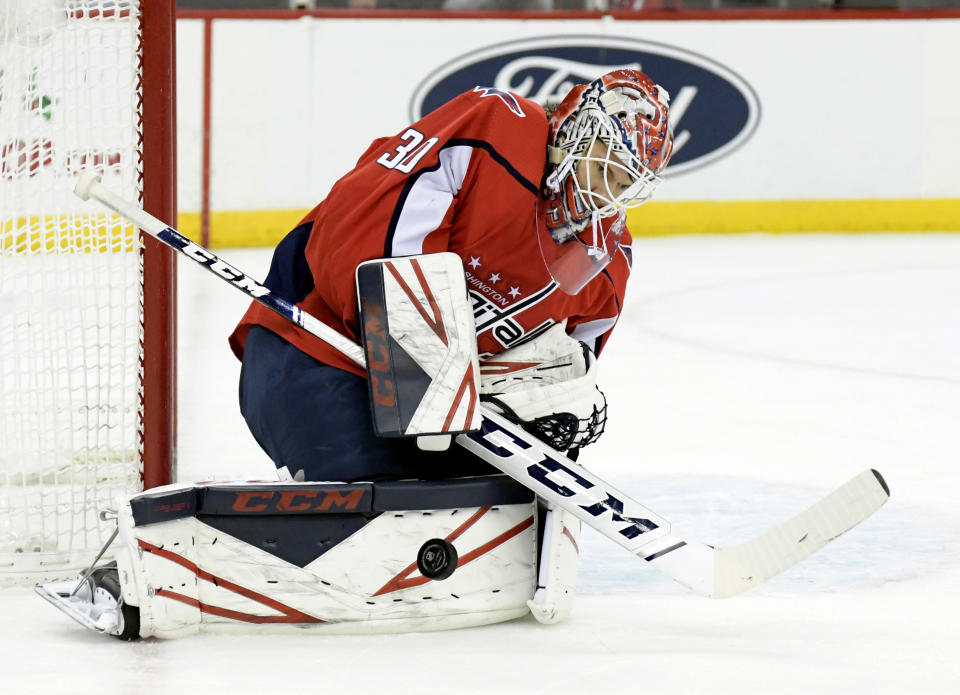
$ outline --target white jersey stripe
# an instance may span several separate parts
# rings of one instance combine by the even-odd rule
[[[390,252],[393,257],[422,254],[424,238],[438,228],[449,208],[454,196],[460,191],[474,150],[468,146],[453,146],[442,150],[439,154],[439,168],[418,175],[405,200],[393,234]]]
[[[612,328],[617,321],[617,317],[609,317],[586,322],[576,325],[570,335],[575,339],[585,343],[593,349],[593,344],[596,339],[604,334]]]

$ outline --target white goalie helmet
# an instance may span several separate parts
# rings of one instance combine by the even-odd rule
[[[549,121],[548,159],[552,169],[547,177],[538,215],[540,245],[548,270],[564,292],[575,294],[604,268],[615,253],[624,230],[623,214],[626,209],[638,206],[650,198],[659,183],[673,150],[673,135],[668,113],[669,98],[666,91],[640,71],[621,69],[608,73],[588,84],[574,87],[552,114]]]

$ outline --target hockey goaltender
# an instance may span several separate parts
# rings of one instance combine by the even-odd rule
[[[607,404],[596,384],[596,363],[619,317],[632,258],[624,210],[649,200],[673,151],[667,92],[641,72],[620,68],[575,88],[547,109],[505,90],[476,86],[393,136],[374,140],[357,164],[275,249],[268,277],[262,285],[102,186],[94,175],[82,176],[76,192],[104,204],[246,293],[254,300],[229,340],[241,366],[240,409],[255,438],[278,467],[278,482],[167,486],[136,495],[118,504],[116,561],[93,565],[77,580],[38,586],[40,595],[88,627],[123,638],[184,636],[202,631],[313,630],[329,632],[390,632],[445,629],[494,623],[531,613],[541,624],[561,621],[572,611],[581,521],[699,593],[718,598],[742,592],[799,561],[879,508],[890,494],[878,472],[867,470],[795,518],[740,546],[716,548],[676,536],[668,522],[575,463],[578,452],[603,434]]]

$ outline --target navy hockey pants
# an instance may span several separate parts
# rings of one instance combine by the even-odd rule
[[[293,477],[302,470],[307,481],[370,481],[413,478],[426,480],[498,473],[495,469],[455,444],[446,452],[419,451],[413,438],[379,438],[373,430],[366,379],[319,362],[265,328],[255,326],[250,329],[245,346],[240,381],[240,409],[253,435],[278,468],[286,467]]]

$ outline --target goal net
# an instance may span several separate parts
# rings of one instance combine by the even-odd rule
[[[172,288],[144,285],[145,250],[136,228],[71,194],[79,172],[93,167],[108,185],[130,199],[144,199],[143,17],[138,0],[0,0],[0,584],[27,583],[73,574],[91,562],[116,525],[100,513],[112,507],[116,496],[142,490],[144,475],[144,316],[153,295],[168,295]]]

